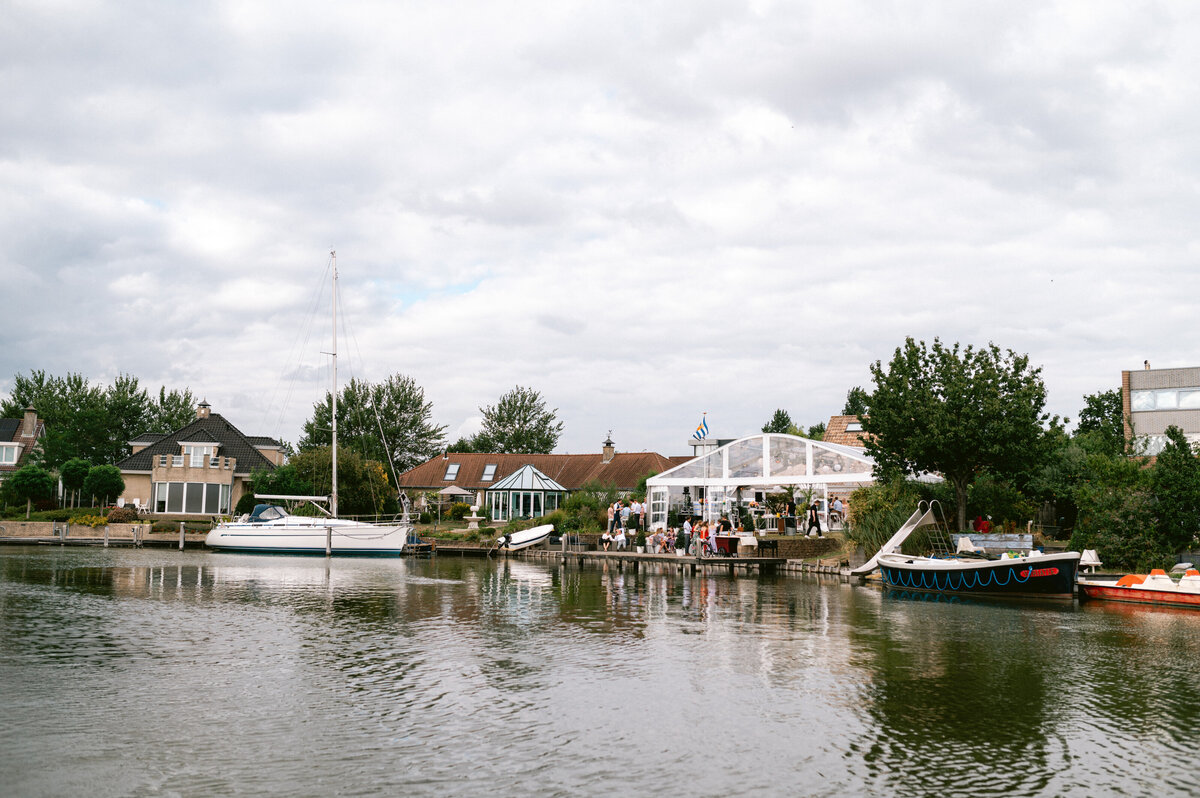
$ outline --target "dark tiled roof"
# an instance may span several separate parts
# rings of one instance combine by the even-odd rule
[[[280,443],[271,437],[265,436],[245,436],[247,440],[255,446],[280,448]]]
[[[24,418],[20,419],[0,419],[0,441],[7,442],[14,442],[29,441],[21,438],[21,432],[24,427]],[[10,464],[0,465],[0,473],[10,473],[20,468],[25,463],[35,447],[31,445],[23,445],[17,462]],[[35,443],[45,435],[45,424],[43,420],[37,419],[33,439]]]
[[[633,490],[641,477],[652,472],[660,473],[691,459],[687,456],[667,457],[651,452],[636,453],[617,453],[609,463],[603,463],[603,454],[483,454],[475,453],[440,455],[399,475],[400,486],[406,488],[439,489],[452,485],[471,490],[488,489],[525,465],[531,465],[569,490],[575,490],[593,480],[613,485],[622,490]],[[485,466],[490,464],[497,465],[493,480],[483,482],[482,477]],[[443,479],[450,463],[459,463],[458,475],[452,480]]]
[[[20,431],[23,423],[21,419],[0,419],[0,441],[7,442],[12,442]]]
[[[156,442],[166,437],[167,434],[150,432],[143,432],[131,441],[132,444],[148,444]]]
[[[150,471],[157,455],[179,455],[181,442],[212,440],[220,444],[218,455],[236,458],[236,473],[247,473],[256,468],[273,469],[274,465],[256,449],[250,440],[219,414],[212,414],[206,418],[198,418],[186,426],[166,436],[116,464],[121,471]]]

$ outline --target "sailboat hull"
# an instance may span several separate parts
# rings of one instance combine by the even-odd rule
[[[348,555],[374,555],[395,556],[403,554],[411,527],[403,525],[374,525],[340,519],[303,519],[291,516],[281,522],[255,523],[235,522],[216,526],[206,538],[206,546],[216,550],[265,553],[310,554],[325,555],[328,541],[331,554]]]

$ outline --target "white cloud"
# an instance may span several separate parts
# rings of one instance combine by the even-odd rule
[[[596,451],[610,428],[619,447],[680,453],[702,410],[719,437],[754,431],[780,406],[808,425],[840,411],[845,393],[908,336],[1015,348],[1043,366],[1053,412],[1075,416],[1084,394],[1116,386],[1123,367],[1195,364],[1189,297],[1197,291],[1196,82],[1200,21],[1191,7],[1097,3],[891,3],[490,4],[293,3],[283,16],[273,4],[119,6],[64,2],[10,4],[0,29],[0,63],[10,87],[0,113],[0,267],[7,298],[0,385],[34,367],[107,379],[123,370],[154,386],[190,387],[249,432],[296,438],[327,373],[328,325],[316,301],[328,249],[337,248],[353,340],[344,344],[345,373],[376,380],[403,371],[423,385],[452,438],[477,429],[479,409],[516,384],[537,387],[566,423],[563,451]]]

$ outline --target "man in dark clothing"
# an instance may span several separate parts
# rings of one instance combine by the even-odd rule
[[[808,522],[806,530],[806,536],[810,536],[813,529],[815,528],[819,538],[823,537],[821,530],[819,514],[819,507],[818,503],[814,501],[810,506],[808,510]]]

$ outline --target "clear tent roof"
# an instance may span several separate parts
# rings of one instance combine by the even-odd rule
[[[565,488],[532,465],[528,464],[488,488],[489,491],[506,490],[530,490],[566,492]]]
[[[747,486],[827,483],[831,485],[870,482],[874,461],[860,449],[778,433],[762,433],[739,439],[651,478],[646,483],[651,486],[708,485],[734,485]]]

